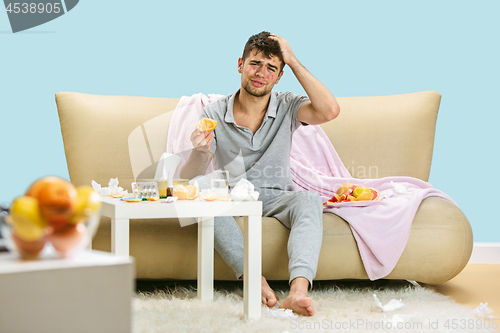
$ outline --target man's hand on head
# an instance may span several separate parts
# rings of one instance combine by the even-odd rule
[[[291,67],[292,67],[294,63],[298,61],[293,52],[288,42],[280,36],[276,34],[270,34],[269,38],[278,41],[279,44],[283,55],[283,60],[285,64]]]

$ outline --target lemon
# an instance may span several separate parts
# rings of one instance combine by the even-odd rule
[[[77,194],[76,198],[74,215],[71,219],[71,223],[75,224],[76,223],[83,222],[89,217],[100,210],[102,204],[101,202],[100,195],[90,186],[81,186],[77,188]]]
[[[15,234],[25,241],[33,241],[38,240],[44,236],[44,229],[47,225],[47,221],[41,217],[38,201],[37,199],[29,196],[22,196],[15,199],[12,204],[9,211],[9,221],[13,228]]]
[[[361,195],[365,193],[371,193],[371,190],[369,188],[365,187],[356,187],[353,192],[353,196],[357,198]]]

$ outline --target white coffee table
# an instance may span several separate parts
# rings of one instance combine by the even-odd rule
[[[164,203],[163,200],[132,203],[109,197],[102,197],[102,215],[111,218],[111,249],[116,255],[129,256],[129,219],[167,218],[198,218],[198,246],[197,295],[200,300],[213,300],[214,242],[214,216],[244,216],[244,313],[246,318],[261,318],[261,249],[262,219],[262,202],[258,201],[237,202],[233,201],[226,202],[218,201],[207,202],[202,200],[197,201],[179,200],[173,203]]]

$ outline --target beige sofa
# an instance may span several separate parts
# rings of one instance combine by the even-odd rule
[[[169,121],[179,99],[119,96],[105,96],[66,92],[58,92],[56,98],[70,178],[75,185],[90,184],[92,179],[105,186],[111,178],[118,177],[121,186],[130,191],[131,182],[138,178],[153,178],[156,163],[166,148]],[[322,126],[348,170],[355,178],[379,178],[389,176],[410,176],[428,181],[433,151],[434,133],[441,95],[434,90],[400,95],[372,97],[339,97],[341,112],[338,118]],[[470,224],[459,208],[442,198],[431,197],[424,200],[416,213],[407,245],[397,265],[387,278],[412,280],[432,284],[442,283],[454,277],[466,266],[471,254],[473,241]],[[176,219],[157,220],[132,220],[130,228],[130,252],[136,261],[136,277],[158,279],[196,279],[197,225],[181,227]],[[357,246],[347,222],[331,213],[324,213],[324,235],[316,280],[351,279],[367,279]],[[263,273],[269,280],[288,280],[288,260],[286,247],[289,231],[274,218],[263,218]],[[92,244],[95,249],[110,251],[110,220],[104,217]],[[215,279],[233,280],[236,276],[215,252]],[[242,220],[236,219],[242,226]]]

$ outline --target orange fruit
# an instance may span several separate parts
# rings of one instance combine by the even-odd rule
[[[45,245],[46,239],[42,238],[38,240],[32,241],[27,241],[18,236],[15,232],[12,235],[12,239],[21,256],[28,259],[37,258],[43,249]]]
[[[356,184],[350,183],[345,183],[338,188],[336,193],[339,195],[342,195],[347,193],[347,195],[350,195],[352,192],[357,186]]]
[[[209,132],[215,129],[218,123],[219,122],[208,118],[202,117],[204,118],[200,119],[196,125],[197,128],[201,131],[205,132]]]
[[[223,201],[230,201],[230,195],[219,195],[218,199],[216,200]]]
[[[52,233],[48,238],[55,250],[63,254],[66,254],[72,251],[75,247],[79,245],[85,235],[86,235],[87,229],[85,225],[81,223],[75,224],[69,224],[62,227]]]
[[[355,201],[357,199],[353,196],[349,195],[348,194],[345,200],[347,202]]]
[[[121,200],[128,202],[142,202],[142,198],[130,197],[132,198],[124,198]]]
[[[219,194],[218,193],[206,192],[202,197],[204,200],[209,201],[213,201],[218,200],[219,196]]]
[[[67,181],[59,177],[55,176],[47,176],[42,178],[41,178],[32,183],[26,192],[26,195],[29,196],[37,198],[41,189],[46,185],[52,183],[63,182],[67,182]]]
[[[114,198],[120,198],[124,197],[126,193],[124,192],[121,194],[108,194],[108,196],[110,196]]]
[[[174,197],[178,197],[179,200],[186,200],[187,198],[188,192],[187,188],[183,185],[177,185],[173,187],[173,195]]]
[[[199,191],[199,190],[197,187],[190,185],[186,185],[187,190],[188,188],[188,192],[187,199],[189,200],[193,200],[199,197],[200,196]]]
[[[74,212],[77,195],[76,189],[70,182],[58,177],[52,176],[48,176],[35,181],[28,190],[26,195],[36,198],[38,201],[41,215],[47,220],[52,227],[58,228],[68,223],[69,219]]]
[[[199,197],[199,191],[197,187],[192,185],[176,185],[173,189],[173,195],[174,197],[178,197],[179,200],[193,200]]]

